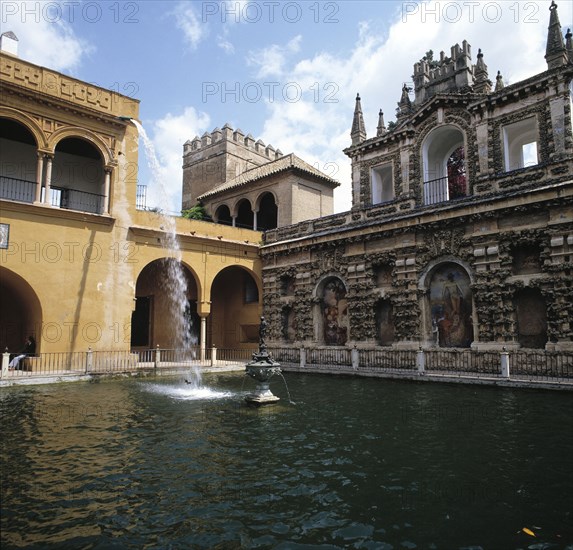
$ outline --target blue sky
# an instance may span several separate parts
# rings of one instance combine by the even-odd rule
[[[21,1],[1,0],[1,31],[13,30],[19,38],[19,57],[140,99],[140,119],[154,143],[162,168],[162,177],[168,190],[168,209],[177,212],[180,207],[182,148],[184,141],[228,123],[288,154],[292,151],[343,183],[335,196],[335,211],[347,210],[351,206],[350,161],[341,151],[348,145],[356,92],[361,94],[368,136],[375,135],[379,108],[384,110],[386,122],[392,121],[403,83],[411,81],[412,65],[431,49],[437,54],[466,39],[472,45],[472,59],[475,64],[478,48],[482,48],[491,81],[500,69],[507,85],[546,69],[544,58],[550,1],[505,0],[401,1],[208,1],[94,1],[84,0]],[[149,185],[149,202],[159,201],[158,190],[146,168],[144,154],[140,151],[140,183]],[[572,1],[557,2],[563,31],[572,26]]]

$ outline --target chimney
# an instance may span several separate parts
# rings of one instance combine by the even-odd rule
[[[18,55],[18,38],[12,31],[8,31],[0,35],[0,50],[4,52],[17,57]]]

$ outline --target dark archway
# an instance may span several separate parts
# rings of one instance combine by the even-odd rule
[[[42,318],[42,310],[40,302],[36,293],[30,285],[20,276],[8,269],[0,267],[0,294],[2,298],[2,306],[0,310],[0,348],[12,352],[17,352],[22,349],[28,336],[34,336],[37,346],[35,352],[39,352],[41,344]]]
[[[220,205],[216,210],[215,215],[215,219],[216,223],[224,225],[232,225],[232,219],[229,207],[226,205]]]
[[[172,265],[176,260],[172,258],[164,258],[152,262],[145,267],[138,276],[136,287],[136,298],[135,309],[132,314],[131,331],[131,346],[135,349],[145,349],[158,346],[164,349],[180,349],[189,345],[197,345],[200,331],[200,320],[197,314],[197,285],[191,272],[184,264]],[[174,272],[182,278],[182,284],[177,287],[186,289],[182,302],[177,302],[176,295],[171,284]]]
[[[226,349],[253,348],[258,342],[259,314],[260,310],[258,285],[251,273],[245,269],[237,266],[231,266],[220,271],[213,281],[211,289],[211,313],[208,319],[208,335],[209,345]]]
[[[242,199],[238,205],[236,222],[236,226],[244,228],[253,229],[254,223],[254,214],[252,210],[251,203],[246,199]]]
[[[37,146],[34,136],[23,124],[10,119],[0,118],[0,198],[30,203],[35,201],[37,182],[37,167],[38,163],[37,152]]]
[[[260,201],[257,217],[257,230],[264,231],[276,228],[278,223],[278,210],[273,193],[265,193]]]

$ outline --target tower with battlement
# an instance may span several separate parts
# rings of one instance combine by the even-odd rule
[[[205,132],[201,138],[197,136],[184,144],[183,161],[183,184],[182,205],[183,209],[191,208],[196,205],[198,197],[251,169],[261,165],[278,159],[283,156],[282,152],[271,145],[267,145],[260,139],[256,141],[250,133],[246,135],[239,129],[234,130],[229,124],[225,124],[222,129],[216,128],[211,132]]]

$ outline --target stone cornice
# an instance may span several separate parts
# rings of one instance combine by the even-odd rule
[[[32,204],[12,201],[4,199],[0,199],[0,216],[8,212],[19,214],[26,214],[45,217],[60,220],[69,220],[101,225],[106,226],[112,226],[115,222],[115,218],[110,216],[94,214],[80,211],[57,208],[42,204]]]
[[[218,246],[225,245],[237,245],[241,250],[248,249],[256,253],[259,248],[259,243],[242,240],[235,240],[222,237],[198,234],[194,231],[187,234],[177,231],[177,238],[184,248],[187,245],[193,245],[196,247],[198,243],[205,243]],[[147,238],[160,239],[165,237],[167,233],[160,229],[142,226],[132,226],[128,229],[134,236]]]
[[[362,239],[369,235],[418,227],[425,224],[444,223],[450,220],[484,214],[491,214],[505,210],[512,210],[519,206],[529,206],[554,200],[573,199],[573,180],[557,184],[545,186],[530,190],[526,195],[521,191],[504,194],[503,196],[487,197],[475,196],[462,204],[458,202],[435,208],[425,208],[402,214],[398,218],[382,220],[361,221],[353,223],[346,223],[331,229],[321,230],[308,234],[267,244],[261,246],[261,254],[280,252],[297,247],[315,245],[320,241],[325,242],[333,242],[358,237]],[[345,213],[350,216],[351,212]]]

